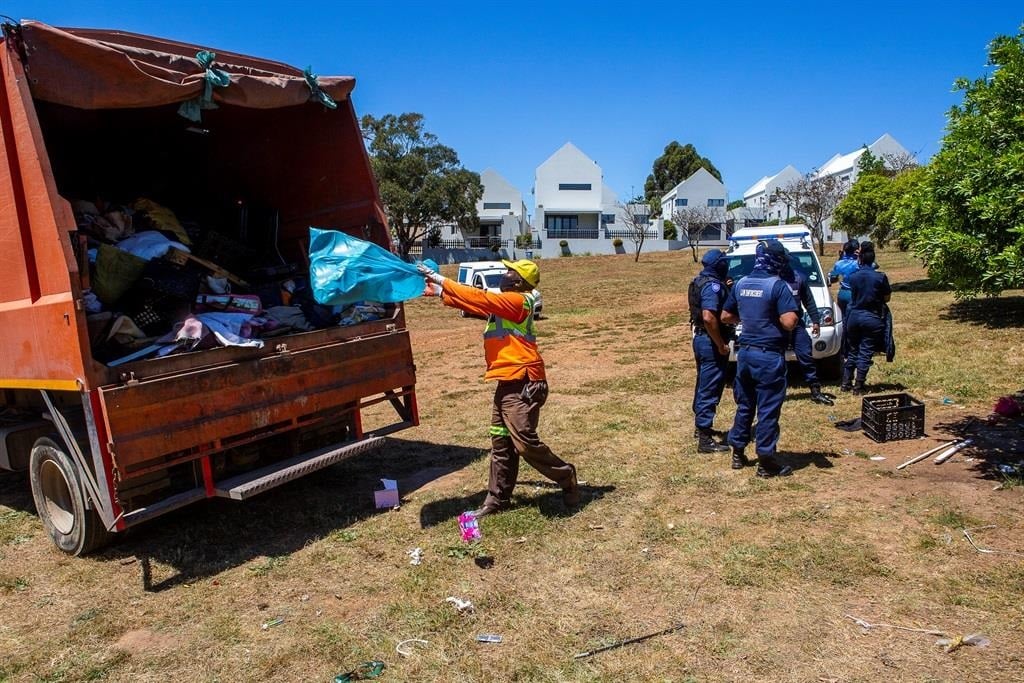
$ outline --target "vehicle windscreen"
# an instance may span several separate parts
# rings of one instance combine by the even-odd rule
[[[818,287],[826,286],[823,276],[812,253],[808,252],[790,252],[790,264],[794,269],[802,272],[807,276],[808,282],[811,286]],[[752,253],[743,255],[729,255],[729,277],[735,281],[751,272],[754,266],[755,257]]]
[[[502,272],[486,273],[484,276],[486,288],[491,289],[497,289],[499,286],[504,273]]]

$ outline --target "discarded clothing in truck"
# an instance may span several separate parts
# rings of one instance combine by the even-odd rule
[[[185,244],[192,244],[186,230],[179,221],[173,211],[149,199],[141,198],[135,201],[132,207],[135,211],[144,213],[150,224],[155,230],[167,231],[177,236],[178,240]]]
[[[243,333],[254,316],[246,313],[229,313],[209,312],[194,315],[175,325],[175,329],[160,339],[160,343],[166,344],[158,353],[161,357],[180,349],[191,350],[210,347],[208,337],[212,336],[220,345],[261,348],[265,345],[262,340],[244,338]]]
[[[265,311],[265,316],[287,326],[303,331],[311,331],[316,329],[306,318],[301,308],[297,306],[273,306]]]
[[[199,294],[195,300],[196,311],[200,311],[246,313],[250,315],[258,315],[262,309],[260,298],[255,295],[225,294]]]
[[[327,305],[345,305],[365,301],[396,303],[422,296],[425,281],[414,264],[407,263],[376,244],[353,237],[343,232],[310,228],[310,280],[316,302]],[[427,260],[428,265],[436,271],[437,265]]]
[[[340,313],[341,317],[339,324],[342,326],[347,326],[357,324],[363,322],[377,320],[385,316],[387,311],[384,306],[375,302],[360,302],[346,308]]]
[[[98,248],[95,275],[92,280],[92,290],[102,303],[109,307],[117,303],[122,297],[141,277],[146,265],[146,261],[130,253],[102,243]]]
[[[172,247],[187,252],[191,251],[183,244],[169,239],[159,232],[155,231],[144,231],[127,238],[118,243],[117,247],[147,261],[165,256]]]

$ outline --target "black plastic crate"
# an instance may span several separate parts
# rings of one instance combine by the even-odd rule
[[[918,438],[924,435],[925,407],[922,402],[905,393],[865,396],[862,402],[862,428],[865,434],[877,442],[883,442]]]

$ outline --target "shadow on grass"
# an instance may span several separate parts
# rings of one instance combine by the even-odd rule
[[[904,282],[893,283],[890,288],[895,292],[933,292],[952,291],[952,287],[934,281],[928,278],[921,279]]]
[[[1002,481],[1012,477],[1019,480],[1024,462],[1024,418],[996,418],[989,420],[972,417],[965,417],[935,426],[960,438],[969,438],[973,440],[972,445],[960,451],[960,456],[976,458],[971,468],[983,478]],[[1001,469],[1006,466],[1017,468],[1017,475],[1009,474]]]
[[[1024,328],[1024,296],[1008,296],[1006,297],[991,297],[957,301],[951,304],[946,311],[939,315],[940,319],[983,326],[987,329]]]
[[[373,491],[379,487],[381,477],[417,482],[400,491],[403,496],[445,473],[457,471],[487,452],[476,448],[389,438],[380,449],[353,457],[244,502],[211,499],[161,517],[128,532],[122,539],[95,556],[99,560],[124,563],[139,559],[144,591],[158,592],[218,574],[260,557],[268,557],[268,566],[311,543],[375,515],[389,512],[374,508]],[[161,576],[154,578],[153,564],[157,564]]]
[[[776,457],[779,463],[783,465],[789,465],[795,471],[803,469],[812,465],[819,469],[829,469],[835,467],[829,458],[829,454],[825,452],[812,451],[803,453],[789,452],[779,452]]]
[[[592,502],[615,490],[613,485],[596,486],[580,484],[581,500],[580,505],[572,508],[566,507],[562,500],[562,494],[557,485],[547,482],[519,481],[517,485],[518,492],[526,491],[530,485],[551,490],[539,495],[523,495],[515,492],[509,510],[525,507],[535,506],[542,515],[549,518],[569,517],[579,512]],[[428,528],[450,521],[464,511],[478,509],[483,503],[488,491],[482,490],[474,494],[445,498],[430,502],[423,506],[420,513],[421,528]]]
[[[18,472],[0,471],[0,505],[22,512],[36,513],[27,472]]]

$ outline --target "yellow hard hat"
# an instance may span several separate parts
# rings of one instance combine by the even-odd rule
[[[534,261],[526,259],[521,259],[514,262],[502,259],[503,265],[519,274],[523,279],[533,287],[538,287],[540,277],[539,268]]]

